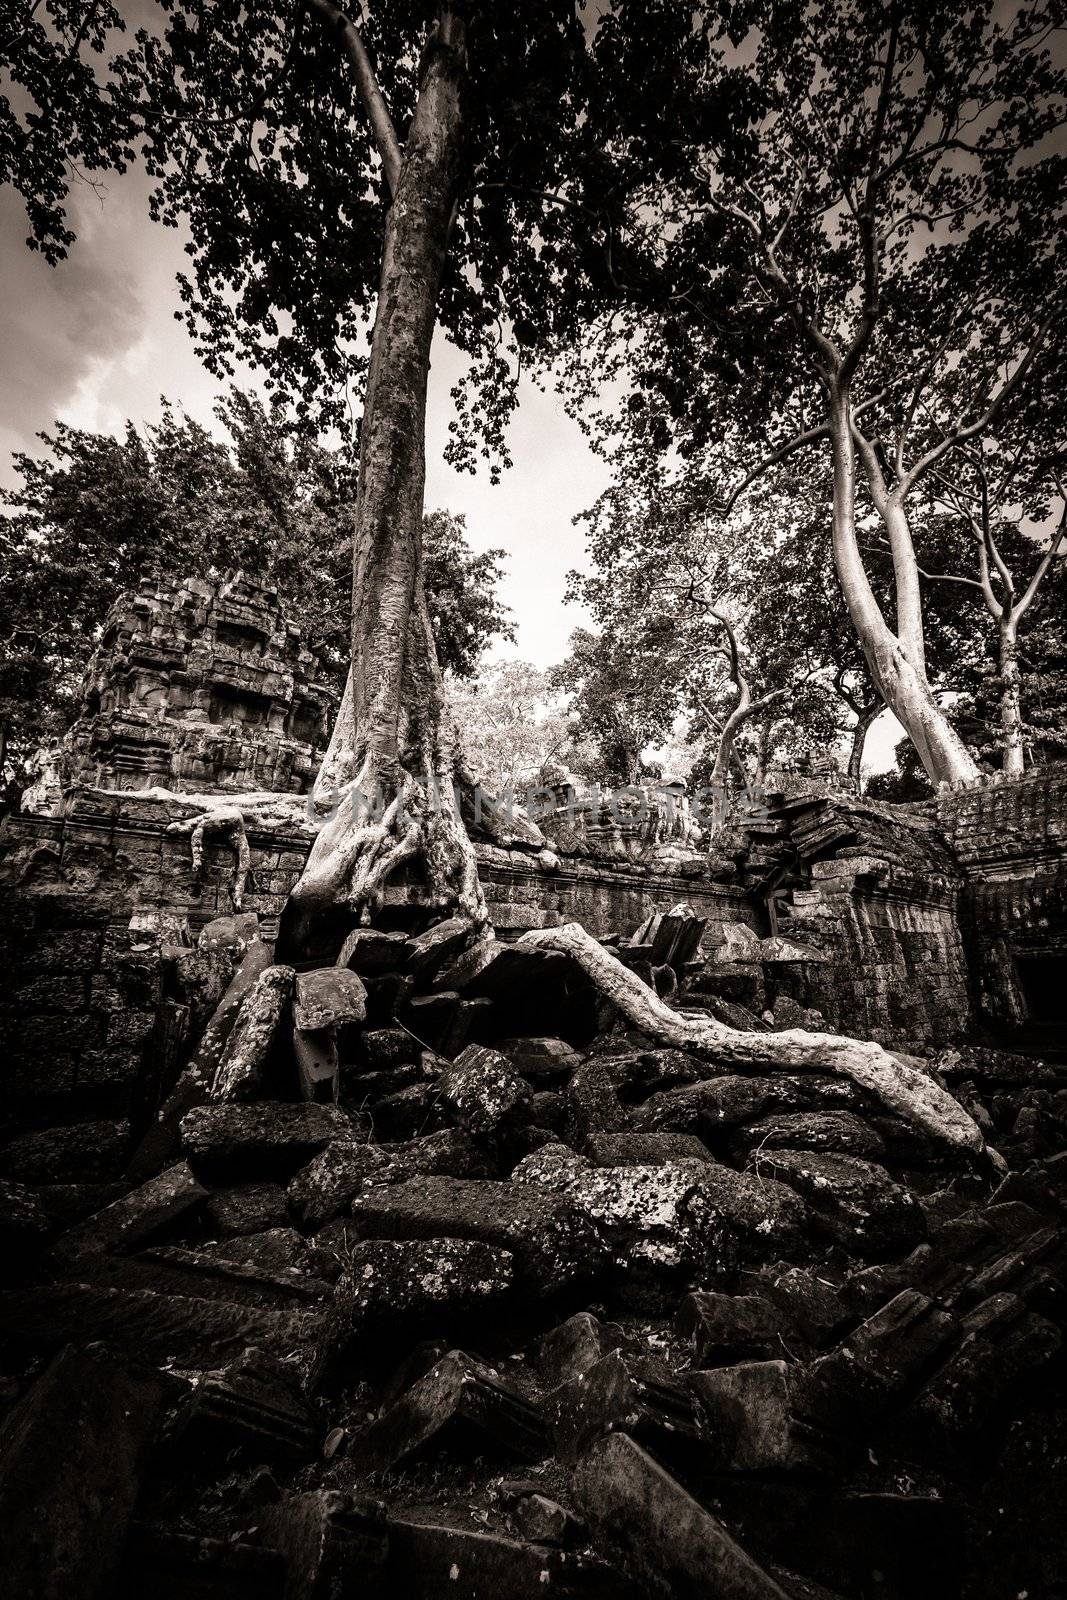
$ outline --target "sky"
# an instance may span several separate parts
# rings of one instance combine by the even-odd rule
[[[37,434],[59,420],[90,430],[119,433],[129,418],[140,427],[158,419],[161,394],[210,427],[219,385],[200,365],[186,328],[174,318],[179,302],[174,278],[185,262],[180,233],[150,222],[146,212],[148,180],[135,173],[109,179],[100,193],[86,186],[72,190],[69,207],[78,239],[67,260],[54,268],[26,248],[22,204],[9,189],[0,189],[0,454],[0,483],[13,482],[12,451],[38,451]],[[517,628],[517,640],[492,652],[547,666],[563,657],[571,630],[584,620],[578,608],[563,603],[567,571],[586,565],[582,532],[572,521],[608,486],[608,471],[554,396],[523,380],[509,439],[514,465],[494,487],[486,471],[475,476],[455,472],[443,459],[451,412],[450,391],[461,371],[462,357],[441,337],[434,347],[428,405],[426,505],[465,515],[470,542],[477,551],[499,545],[507,551],[501,595]],[[878,770],[890,765],[900,727],[886,714],[868,736],[869,765]],[[258,388],[255,374],[247,373],[243,385]]]
[[[139,426],[157,420],[161,393],[209,426],[219,386],[197,361],[191,337],[173,315],[179,304],[174,278],[185,262],[180,233],[150,222],[146,213],[147,179],[134,173],[109,180],[102,196],[87,187],[75,189],[70,200],[77,240],[68,260],[53,268],[26,248],[22,205],[10,190],[0,190],[0,345],[3,379],[0,383],[0,480],[13,482],[12,451],[39,449],[35,435],[59,420],[94,431],[118,433],[129,417]],[[514,465],[494,488],[486,471],[474,477],[456,472],[443,460],[451,412],[450,391],[462,371],[462,357],[442,338],[434,345],[427,422],[427,506],[465,514],[470,542],[478,550],[500,545],[508,551],[502,593],[517,626],[517,643],[505,650],[544,666],[560,659],[581,613],[562,604],[567,570],[584,562],[583,534],[571,521],[607,487],[608,473],[555,397],[524,379],[509,442]],[[257,389],[256,375],[248,373],[242,384]]]

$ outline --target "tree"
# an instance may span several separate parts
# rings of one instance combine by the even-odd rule
[[[554,689],[551,673],[522,660],[504,660],[483,668],[476,677],[450,685],[450,705],[458,726],[467,763],[491,798],[512,794],[521,802],[521,795],[531,787],[541,787],[552,764],[571,765],[576,723]]]
[[[274,586],[341,691],[347,670],[350,621],[353,473],[348,456],[293,434],[282,416],[254,398],[234,390],[216,409],[227,437],[221,440],[164,401],[160,423],[139,433],[129,422],[121,439],[60,425],[42,437],[43,453],[15,457],[20,483],[2,497],[9,514],[0,521],[0,706],[6,734],[7,775],[17,790],[23,763],[42,739],[62,734],[75,714],[87,655],[110,607],[143,573],[174,579],[215,577],[239,568]],[[447,671],[469,677],[492,637],[511,635],[497,596],[500,551],[471,552],[461,519],[436,511],[426,518],[428,604],[440,658]]]
[[[699,746],[696,773],[720,794],[730,788],[735,767],[746,784],[759,780],[773,760],[776,726],[787,729],[788,756],[833,748],[844,715],[866,713],[871,691],[860,652],[851,644],[847,617],[823,565],[811,557],[820,540],[821,505],[801,488],[790,495],[779,485],[727,519],[710,518],[692,505],[686,484],[673,484],[636,462],[587,514],[592,574],[571,573],[570,595],[584,604],[627,668],[607,664],[601,697],[611,727],[634,701],[645,713],[630,742],[637,747],[664,738],[680,715]],[[595,725],[597,702],[578,702],[584,724]]]
[[[1049,49],[1059,14],[1042,0],[1027,0],[1002,21],[995,4],[874,7],[826,0],[757,0],[695,11],[647,0],[611,9],[597,35],[600,93],[593,121],[605,155],[596,191],[618,239],[612,310],[593,358],[599,372],[626,369],[635,388],[624,423],[628,451],[636,440],[661,453],[669,443],[704,480],[708,510],[728,511],[749,485],[800,450],[821,451],[832,472],[832,548],[843,597],[877,690],[905,726],[934,781],[971,781],[979,770],[929,681],[914,514],[935,472],[955,472],[958,454],[1049,381],[1062,298],[1056,235],[1064,162],[1043,144],[1062,116],[1063,86]],[[892,604],[879,602],[859,535],[866,519],[876,519],[892,555]],[[588,354],[572,381],[587,382]]]

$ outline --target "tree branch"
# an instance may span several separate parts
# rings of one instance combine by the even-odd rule
[[[332,0],[308,0],[309,7],[334,29],[352,65],[357,87],[374,136],[391,196],[395,197],[403,159],[396,132],[360,31],[345,12]]]

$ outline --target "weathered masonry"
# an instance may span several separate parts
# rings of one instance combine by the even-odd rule
[[[188,838],[167,828],[198,811],[193,795],[268,791],[293,798],[277,826],[247,829],[251,865],[242,906],[269,940],[312,837],[302,800],[316,771],[335,699],[319,663],[270,592],[241,580],[142,590],[112,613],[88,674],[83,712],[64,746],[45,763],[29,809],[6,820],[0,840],[0,897],[3,922],[5,1099],[10,1127],[73,1127],[90,1121],[97,1150],[121,1146],[147,1116],[199,1024],[197,945],[202,928],[233,911],[234,851],[209,839],[200,868],[193,866]],[[642,822],[561,812],[544,820],[540,844],[476,841],[485,890],[500,937],[576,919],[596,934],[629,933],[652,911],[685,902],[704,919],[703,968],[692,976],[693,1003],[732,999],[781,1023],[815,1010],[833,1027],[904,1046],[942,1045],[992,1028],[1003,1039],[1067,1022],[1067,771],[1055,768],[1018,781],[949,793],[927,806],[881,806],[813,784],[768,799],[767,812],[709,850],[656,814]],[[411,928],[423,914],[418,883],[400,880],[390,891],[384,923]]]

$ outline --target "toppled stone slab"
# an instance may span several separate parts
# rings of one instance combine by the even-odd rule
[[[286,1177],[333,1141],[353,1138],[351,1125],[338,1107],[277,1102],[263,1102],[247,1105],[217,1105],[193,1108],[181,1121],[182,1148],[194,1170],[233,1182],[236,1177]]]
[[[616,1348],[550,1396],[550,1417],[556,1454],[563,1463],[573,1466],[594,1441],[616,1430],[624,1430],[650,1448],[671,1453],[703,1442],[701,1419],[689,1389],[656,1364]]]
[[[181,1161],[69,1231],[57,1241],[56,1252],[67,1259],[111,1251],[133,1249],[200,1205],[209,1193],[195,1178],[187,1163]]]
[[[343,1595],[385,1596],[385,1568],[389,1543],[382,1507],[377,1502],[361,1499],[350,1493],[331,1487],[289,1497],[279,1505],[265,1507],[260,1516],[261,1534],[265,1542],[284,1557],[287,1575],[283,1600],[334,1600]]]
[[[546,1454],[547,1436],[539,1414],[532,1405],[500,1381],[493,1369],[460,1351],[451,1351],[409,1389],[402,1399],[349,1444],[348,1457],[364,1472],[381,1472],[431,1444],[438,1447],[447,1440],[455,1449],[463,1435],[472,1436],[474,1453],[498,1452],[508,1459],[538,1460]]]
[[[325,1312],[262,1310],[221,1300],[66,1283],[0,1295],[0,1339],[18,1348],[56,1349],[70,1341],[87,1342],[101,1340],[131,1360],[181,1368],[210,1369],[255,1344],[280,1359],[290,1360],[303,1380],[314,1381],[335,1340],[335,1320]]]
[[[360,1238],[434,1239],[444,1237],[473,1239],[498,1246],[513,1253],[520,1284],[535,1292],[551,1294],[574,1283],[593,1279],[609,1260],[607,1247],[587,1212],[566,1201],[521,1184],[469,1181],[438,1177],[419,1177],[361,1194],[352,1203],[353,1232]]]
[[[660,1165],[685,1161],[713,1161],[714,1157],[700,1139],[691,1134],[665,1133],[593,1133],[585,1142],[584,1153],[596,1167]]]
[[[53,1230],[48,1210],[38,1193],[24,1186],[0,1179],[0,1253],[9,1264],[23,1263],[38,1253]]]
[[[813,1074],[783,1074],[773,1077],[725,1075],[656,1094],[633,1114],[634,1127],[640,1130],[686,1132],[713,1138],[772,1113],[847,1108],[863,1102],[859,1091],[848,1080]]]
[[[170,1435],[174,1441],[199,1450],[221,1450],[227,1454],[236,1449],[252,1460],[304,1460],[318,1449],[322,1431],[301,1389],[286,1370],[255,1348],[249,1348],[234,1362],[220,1370],[204,1374],[176,1418]]]
[[[498,1305],[510,1295],[514,1280],[514,1261],[510,1252],[473,1240],[443,1238],[434,1240],[369,1240],[352,1246],[348,1259],[345,1299],[354,1329],[398,1330],[437,1316],[444,1321]]]
[[[428,978],[447,962],[456,958],[471,940],[471,923],[465,918],[452,918],[437,923],[422,933],[407,940],[405,970],[419,978]]]
[[[579,1312],[549,1332],[540,1342],[537,1355],[539,1369],[547,1387],[555,1388],[568,1383],[586,1372],[611,1351],[623,1344],[622,1331],[613,1324],[605,1325],[589,1312]]]
[[[812,1450],[795,1418],[792,1367],[782,1359],[770,1359],[692,1372],[688,1385],[698,1401],[715,1466],[721,1471],[781,1471],[810,1468],[813,1464]]]
[[[697,1291],[682,1299],[676,1318],[677,1332],[691,1347],[693,1367],[700,1369],[724,1365],[743,1359],[780,1357],[785,1347],[785,1339],[794,1332],[790,1319],[772,1302],[759,1296]]]
[[[824,1230],[847,1249],[866,1258],[877,1258],[907,1249],[921,1240],[926,1232],[925,1214],[912,1193],[893,1181],[883,1167],[856,1157],[801,1150],[777,1149],[753,1152],[748,1167],[757,1174],[790,1186],[805,1198]]]
[[[286,1227],[290,1221],[285,1189],[277,1182],[240,1185],[214,1191],[207,1200],[205,1208],[211,1228],[216,1236],[230,1238],[254,1235],[273,1229]]]
[[[710,1245],[703,1226],[709,1214],[705,1207],[692,1208],[689,1201],[700,1183],[704,1162],[598,1168],[565,1146],[551,1143],[523,1159],[513,1171],[512,1182],[540,1186],[575,1201],[594,1218],[600,1228],[626,1259],[660,1271],[675,1271],[702,1261]]]
[[[296,974],[293,1014],[294,1027],[302,1031],[316,1031],[364,1021],[366,1013],[366,989],[356,972],[341,966],[330,966]]]
[[[313,1232],[341,1213],[368,1183],[385,1180],[396,1173],[395,1162],[377,1146],[356,1143],[350,1140],[337,1140],[329,1144],[293,1177],[288,1188],[289,1205],[296,1220],[307,1232]]]
[[[42,1600],[68,1600],[103,1593],[118,1563],[126,1531],[139,1491],[146,1454],[156,1435],[164,1407],[164,1385],[152,1375],[132,1372],[99,1354],[68,1350],[58,1357],[6,1418],[0,1455],[0,1567],[10,1594]]]
[[[130,1138],[130,1126],[127,1121],[104,1121],[79,1122],[71,1126],[60,1126],[22,1135],[8,1142],[0,1152],[0,1173],[22,1184],[105,1181],[118,1176]]]
[[[407,937],[402,933],[360,927],[351,931],[345,940],[338,964],[362,976],[375,976],[395,970],[403,961],[408,945]]]
[[[293,1049],[301,1097],[306,1103],[336,1104],[340,1097],[340,1067],[338,1045],[335,1030],[331,1028],[313,1031],[293,1028]]]
[[[530,1086],[497,1051],[470,1044],[441,1075],[438,1086],[442,1100],[457,1122],[469,1132],[476,1135],[492,1134],[519,1120],[528,1107],[532,1096]]]
[[[671,1600],[754,1600],[790,1600],[778,1583],[747,1553],[712,1513],[700,1505],[632,1439],[619,1431],[595,1443],[578,1464],[573,1480],[580,1507],[597,1541],[620,1558],[625,1570],[644,1586],[646,1594]]]
[[[742,1162],[751,1152],[782,1148],[801,1149],[870,1158],[878,1158],[886,1149],[886,1142],[871,1124],[852,1113],[842,1111],[777,1113],[763,1117],[738,1129],[730,1141],[731,1154]]]
[[[242,1000],[238,1014],[221,1053],[211,1090],[212,1102],[251,1101],[264,1091],[269,1059],[280,1024],[289,1007],[296,975],[291,967],[276,965],[267,968],[259,974]]]
[[[497,1533],[479,1532],[444,1524],[392,1519],[388,1522],[389,1552],[387,1569],[388,1593],[410,1600],[544,1600],[544,1596],[589,1596],[589,1600],[608,1600],[611,1590],[591,1587],[585,1569],[569,1553],[509,1538]]]
[[[498,1048],[519,1074],[535,1083],[545,1080],[553,1082],[569,1077],[580,1064],[581,1058],[574,1048],[561,1039],[552,1037],[509,1038],[501,1041]]]

